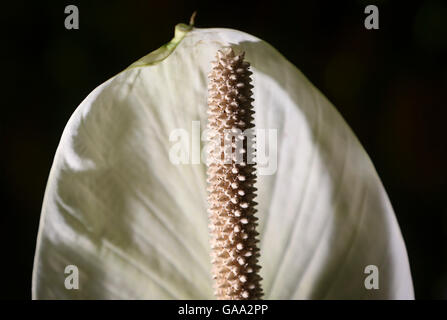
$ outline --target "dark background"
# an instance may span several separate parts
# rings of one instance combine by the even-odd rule
[[[1,177],[0,252],[1,281],[0,298],[15,299],[29,299],[31,290],[31,272],[41,205],[47,179],[55,151],[65,124],[76,107],[94,88],[138,59],[171,39],[175,24],[188,21],[192,12],[197,9],[196,27],[226,27],[248,32],[269,42],[292,62],[333,102],[357,135],[373,161],[392,202],[407,246],[417,299],[447,298],[447,211],[445,203],[447,150],[445,140],[446,120],[445,95],[447,91],[447,5],[442,1],[401,2],[397,1],[311,1],[297,1],[295,5],[265,1],[241,4],[228,1],[182,2],[145,0],[141,1],[66,1],[4,2],[0,14],[1,23],[2,93],[0,136],[1,150],[0,173]],[[377,4],[380,14],[380,30],[364,29],[364,7],[369,4]],[[64,29],[64,7],[70,4],[78,5],[80,13],[80,30]]]

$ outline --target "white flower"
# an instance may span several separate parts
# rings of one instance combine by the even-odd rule
[[[252,69],[257,128],[278,129],[277,173],[258,177],[258,209],[263,287],[267,299],[412,299],[414,294],[406,250],[392,207],[370,159],[346,123],[327,99],[289,62],[267,43],[246,33],[228,29],[198,29],[178,24],[173,40],[98,87],[78,107],[66,126],[53,163],[44,199],[33,273],[33,299],[213,299],[206,196],[206,164],[174,164],[169,160],[170,134],[176,128],[190,129],[192,121],[199,120],[203,129],[206,125],[207,95],[207,75],[216,51],[223,46],[231,46],[245,52]],[[76,265],[79,271],[79,290],[67,290],[64,284],[66,265]],[[379,267],[379,290],[365,288],[365,268],[368,264]]]

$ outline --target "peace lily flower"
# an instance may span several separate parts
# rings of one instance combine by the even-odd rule
[[[405,245],[390,202],[370,159],[353,133],[331,103],[289,62],[266,42],[243,32],[227,29],[199,29],[179,23],[172,41],[141,59],[94,90],[78,107],[67,124],[57,150],[44,197],[33,272],[32,296],[39,299],[214,299],[208,228],[206,163],[175,164],[170,161],[170,133],[179,128],[190,129],[192,121],[200,121],[201,129],[207,125],[207,77],[216,52],[224,46],[244,53],[251,65],[256,128],[277,130],[277,147],[273,144],[270,151],[277,154],[277,170],[272,174],[258,175],[257,182],[261,277],[264,299],[414,299],[412,281]],[[79,269],[79,288],[70,290],[65,287],[67,265]],[[365,268],[371,265],[378,267],[379,289],[367,289]]]

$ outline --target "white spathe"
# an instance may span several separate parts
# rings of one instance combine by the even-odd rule
[[[178,127],[190,131],[192,121],[200,121],[202,130],[206,127],[207,93],[207,75],[216,52],[220,47],[230,45],[238,51],[245,51],[253,73],[255,120],[257,128],[278,130],[277,173],[258,177],[258,209],[263,285],[266,299],[414,299],[412,281],[405,245],[390,202],[370,159],[348,126],[330,102],[289,62],[266,42],[245,33],[228,29],[199,29],[178,25],[172,41],[98,87],[77,108],[64,130],[50,174],[43,204],[33,274],[33,299],[213,299],[206,199],[206,168],[204,164],[173,164],[169,161],[170,133]],[[79,270],[79,290],[67,290],[64,285],[66,265],[76,265]],[[379,290],[366,290],[364,282],[367,275],[364,271],[367,265],[377,265],[379,272]]]

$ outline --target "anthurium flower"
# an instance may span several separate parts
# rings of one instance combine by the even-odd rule
[[[207,77],[215,54],[221,47],[231,47],[244,54],[251,66],[256,129],[275,130],[277,139],[268,148],[277,161],[270,173],[258,175],[257,182],[261,276],[265,299],[412,299],[414,295],[406,248],[389,199],[370,159],[355,136],[335,108],[305,77],[302,73],[266,42],[243,32],[227,29],[198,29],[180,23],[171,42],[146,56],[95,89],[77,108],[64,130],[49,177],[43,204],[33,272],[32,298],[42,299],[214,299],[207,216],[206,163],[194,160],[194,143],[187,139],[178,142],[188,150],[187,163],[174,163],[170,157],[173,148],[172,133],[180,128],[190,132],[194,120],[204,129],[207,122]],[[67,265],[78,269],[78,287],[66,288]],[[377,270],[378,284],[372,288],[367,285],[368,270]]]

